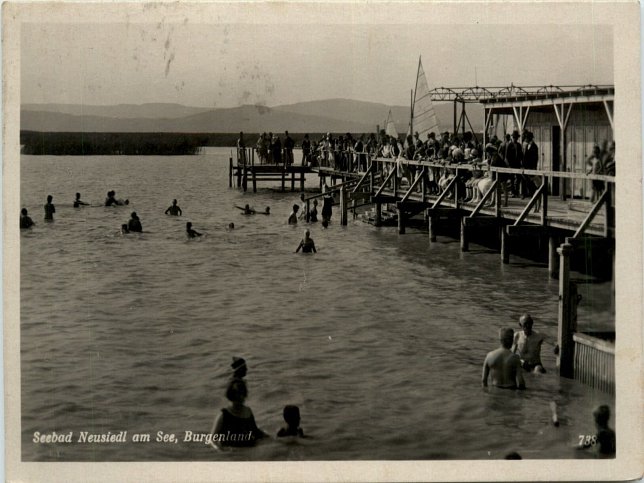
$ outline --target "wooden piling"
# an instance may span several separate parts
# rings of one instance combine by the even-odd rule
[[[556,236],[552,235],[549,238],[549,254],[548,258],[549,262],[548,265],[549,274],[551,278],[555,279],[559,277],[559,256],[557,252],[558,244],[558,240]]]
[[[340,189],[340,197],[341,225],[345,227],[348,223],[348,211],[347,194],[346,189],[343,185]]]
[[[286,170],[285,165],[282,165],[281,178],[281,191],[284,192],[285,190],[285,186]]]
[[[461,252],[465,252],[469,251],[468,228],[466,224],[466,220],[464,216],[461,219],[461,231],[460,244]]]
[[[291,192],[294,192],[295,190],[295,173],[293,170],[291,173]]]
[[[398,233],[401,234],[405,234],[405,212],[403,208],[401,207],[397,207],[398,227]]]
[[[242,166],[243,171],[242,176],[242,185],[243,191],[247,191],[248,174],[247,169],[245,162],[244,163]]]
[[[257,184],[256,173],[254,168],[252,168],[251,167],[253,192],[257,192]]]
[[[229,159],[229,188],[232,188],[233,178],[233,162],[232,155]]]
[[[510,237],[507,232],[505,226],[501,226],[501,253],[502,263],[507,264],[509,263],[510,255]]]
[[[377,228],[378,227],[382,225],[382,203],[378,202],[376,204],[376,208],[374,224]]]
[[[434,243],[437,241],[437,237],[436,230],[437,230],[438,218],[434,215],[430,214],[428,218],[429,235],[429,239],[430,243]]]
[[[303,170],[300,174],[300,191],[303,192],[305,187],[305,175]]]
[[[573,251],[573,245],[564,242],[557,250],[560,256],[559,285],[558,328],[558,339],[559,353],[557,357],[557,366],[561,377],[574,378],[574,345],[573,334],[576,328],[573,316],[573,304],[576,311],[576,290],[574,290],[575,300],[572,299],[573,294],[571,290],[570,275],[570,257]]]

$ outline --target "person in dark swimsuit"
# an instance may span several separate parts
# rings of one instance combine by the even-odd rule
[[[231,366],[233,370],[233,374],[232,379],[238,379],[243,380],[247,373],[247,367],[245,359],[239,357],[233,356]]]
[[[21,209],[20,225],[20,229],[26,229],[30,228],[35,225],[35,224],[32,219],[28,216],[28,212],[26,208]]]
[[[191,238],[202,236],[202,234],[193,229],[192,228],[192,223],[187,221],[186,226],[186,232],[188,237]]]
[[[178,200],[174,199],[171,206],[166,209],[165,212],[166,215],[178,216],[182,216],[182,211],[180,207],[177,205],[177,201]]]
[[[287,424],[286,428],[282,428],[277,432],[277,437],[282,437],[293,436],[304,437],[303,430],[299,427],[300,421],[300,412],[298,407],[293,405],[288,405],[284,407],[283,414],[284,420]]]
[[[44,206],[45,215],[44,219],[47,221],[54,221],[53,214],[56,212],[55,207],[52,202],[53,199],[52,195],[48,195],[47,198],[47,202]]]
[[[132,212],[131,214],[131,218],[128,223],[128,228],[130,232],[142,232],[142,226],[139,218],[136,212]]]
[[[295,253],[298,253],[301,249],[303,253],[317,253],[317,251],[313,240],[310,236],[310,231],[306,229],[304,237],[301,241],[297,248]]]
[[[243,404],[248,394],[247,388],[245,382],[241,379],[234,379],[229,382],[225,397],[232,403],[229,407],[221,409],[215,421],[211,432],[213,436],[213,443],[219,449],[226,447],[243,447],[254,446],[258,440],[267,436],[262,430],[257,427],[252,410]]]
[[[323,221],[330,221],[330,220],[332,216],[332,206],[334,202],[333,199],[332,195],[329,193],[323,197],[323,201],[322,216]]]

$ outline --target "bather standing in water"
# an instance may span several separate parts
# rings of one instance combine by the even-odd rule
[[[332,194],[328,191],[323,198],[322,220],[329,222],[332,216],[332,207],[334,203]]]
[[[298,218],[297,214],[299,209],[299,205],[295,204],[294,204],[292,209],[294,210],[290,213],[288,220],[288,225],[293,225],[297,224],[298,220]]]
[[[248,394],[247,386],[242,379],[234,379],[229,382],[225,397],[233,404],[225,408],[221,409],[213,425],[211,432],[213,435],[213,443],[219,449],[226,447],[241,447],[254,446],[258,440],[267,436],[262,430],[257,427],[252,410],[244,404]]]
[[[54,221],[53,214],[56,212],[55,207],[52,202],[53,198],[52,195],[48,195],[47,198],[47,202],[44,206],[45,215],[44,218],[47,221]]]
[[[303,253],[317,253],[315,245],[313,240],[310,236],[310,231],[306,230],[303,238],[294,253],[298,253],[301,249]]]
[[[168,214],[172,216],[182,216],[182,212],[181,208],[177,205],[177,201],[175,198],[172,202],[172,205],[165,210],[165,214],[168,215]]]
[[[514,331],[510,328],[506,328],[499,331],[501,347],[488,353],[484,361],[482,377],[482,383],[483,387],[488,387],[488,379],[491,374],[492,385],[500,388],[515,389],[525,389],[525,384],[522,373],[521,361],[518,355],[514,354],[510,349],[512,347],[514,336]]]

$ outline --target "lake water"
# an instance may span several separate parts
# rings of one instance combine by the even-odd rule
[[[511,450],[530,458],[569,458],[583,456],[573,449],[579,434],[593,434],[592,409],[598,403],[614,404],[614,398],[557,376],[551,344],[542,349],[548,375],[526,375],[527,392],[480,389],[482,360],[496,346],[499,327],[517,327],[518,316],[526,310],[534,316],[536,330],[556,339],[557,281],[548,279],[546,267],[514,257],[510,265],[502,265],[498,253],[472,244],[470,253],[460,253],[458,240],[443,237],[429,247],[427,233],[410,229],[400,236],[395,228],[377,228],[357,220],[342,228],[335,217],[327,231],[318,224],[308,225],[318,249],[317,255],[294,255],[305,226],[289,227],[285,220],[298,195],[261,187],[257,194],[228,188],[228,149],[209,149],[200,155],[187,157],[21,157],[21,201],[38,225],[21,236],[22,457],[25,461],[156,461],[191,460],[476,459],[501,458]],[[273,436],[281,426],[283,405],[299,405],[303,430],[313,438],[287,444],[273,440],[252,449],[219,454],[202,443],[183,442],[185,431],[208,432],[219,409],[227,405],[224,395],[232,355],[247,358],[249,400],[259,426]],[[128,442],[121,444],[33,444],[33,432],[114,433],[126,430]],[[613,308],[606,284],[581,286],[580,326],[612,316]],[[122,236],[117,232],[133,210],[139,214],[145,233]],[[129,207],[102,207],[106,192],[111,189],[131,202]],[[272,216],[243,216],[234,206],[248,203],[260,209],[270,205]],[[53,223],[42,222],[46,194],[53,195],[57,211]],[[207,236],[191,241],[184,234],[187,220]],[[549,401],[559,404],[560,428],[550,425]],[[179,443],[154,443],[158,431],[179,435]],[[163,215],[174,197],[183,211],[182,218]],[[76,191],[96,207],[72,208]],[[134,433],[150,433],[151,443],[132,443]],[[310,191],[319,185],[316,176],[306,180]]]

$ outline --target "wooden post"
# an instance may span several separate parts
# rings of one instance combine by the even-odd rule
[[[606,187],[607,195],[606,200],[604,205],[605,209],[605,215],[604,238],[610,238],[611,230],[614,229],[614,210],[612,204],[612,187],[610,182],[606,182]]]
[[[496,185],[495,200],[495,215],[497,218],[500,217],[501,197],[503,194],[502,183],[505,183],[505,181],[501,181],[501,177],[500,173],[495,173],[495,179],[498,181]],[[505,188],[507,189],[507,184]]]
[[[295,173],[293,170],[291,173],[291,192],[294,192],[295,190]]]
[[[370,193],[373,193],[374,189],[374,171],[373,169],[370,173],[369,188]]]
[[[510,256],[510,237],[508,234],[504,225],[501,225],[501,255],[503,264],[508,264]]]
[[[340,189],[340,201],[341,219],[340,221],[342,226],[346,226],[348,222],[347,211],[348,213],[347,198],[347,194],[346,189],[343,185]]]
[[[453,190],[455,207],[457,210],[459,207],[459,192],[458,188],[459,184],[458,179],[458,168],[456,168],[455,171],[455,177],[457,180],[454,185],[454,192]]]
[[[247,191],[247,187],[248,175],[247,167],[245,161],[245,159],[242,166],[243,171],[242,178],[242,185],[243,191]]]
[[[285,190],[285,184],[286,170],[284,165],[282,165],[281,178],[281,191],[284,192]]]
[[[428,218],[429,234],[429,239],[430,243],[435,243],[437,240],[437,236],[436,232],[437,228],[438,220],[436,216],[430,214]]]
[[[300,191],[303,192],[305,187],[305,175],[304,171],[301,171],[300,176]]]
[[[465,252],[469,251],[469,243],[466,222],[465,217],[461,217],[461,236],[460,240],[461,242],[460,246],[461,248],[461,252]]]
[[[254,167],[251,167],[252,180],[253,192],[257,192],[257,184],[256,173]]]
[[[576,310],[576,290],[574,290],[575,300],[572,300],[570,277],[570,259],[573,249],[572,244],[564,243],[557,250],[560,256],[559,287],[558,330],[558,339],[559,353],[557,357],[557,366],[561,377],[574,378],[574,346],[573,335],[575,328],[575,321],[573,317],[573,310]]]
[[[378,227],[382,225],[382,203],[378,202],[376,202],[376,208],[374,225]]]
[[[541,225],[546,227],[547,223],[548,198],[548,193],[549,189],[548,184],[548,178],[544,175],[542,175],[542,186],[544,186],[541,203]]]
[[[229,188],[232,188],[233,176],[233,162],[232,155],[229,159]]]
[[[398,233],[401,234],[405,234],[405,212],[403,208],[398,206],[397,210],[398,218]]]
[[[356,210],[356,206],[357,204],[356,199],[352,199],[351,202],[352,208],[352,212],[353,218],[354,220],[357,216]]]
[[[550,277],[554,279],[558,278],[559,274],[559,257],[557,251],[558,240],[556,236],[551,235],[549,238],[549,262],[548,266],[549,272]]]

